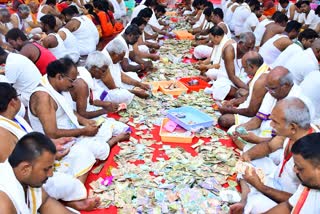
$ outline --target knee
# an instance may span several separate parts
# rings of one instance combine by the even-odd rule
[[[224,114],[226,115],[221,115],[218,120],[218,123],[221,128],[228,129],[233,125],[234,125],[234,118],[231,118],[235,116],[228,114]]]

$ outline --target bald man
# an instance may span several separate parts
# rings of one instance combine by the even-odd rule
[[[247,74],[252,77],[251,81],[249,83],[249,93],[247,97],[243,97],[225,102],[223,106],[218,109],[223,115],[219,118],[218,122],[221,127],[225,128],[229,128],[234,124],[238,125],[247,122],[251,117],[255,116],[262,102],[263,98],[267,91],[265,88],[267,74],[269,71],[269,67],[264,63],[263,59],[259,53],[252,51],[250,51],[244,55],[242,59],[242,66]],[[240,107],[233,107],[238,105]]]
[[[294,81],[298,84],[300,84],[309,73],[316,70],[320,71],[319,70],[320,52],[320,39],[316,39],[312,44],[311,46],[312,47],[307,49],[302,52],[295,54],[292,58],[288,59],[287,63],[283,66],[289,69],[292,73],[294,77]]]
[[[241,88],[247,90],[249,89],[247,83],[249,79],[245,73],[241,71],[241,59],[244,55],[246,53],[254,48],[255,42],[255,38],[253,32],[248,32],[246,33],[240,34],[240,38],[238,43],[229,44],[229,45],[225,47],[222,53],[220,63],[220,72],[218,72],[217,79],[213,84],[211,89],[213,98],[217,100],[224,100],[228,96],[235,97],[236,91]]]
[[[287,201],[297,189],[300,184],[300,182],[294,170],[294,161],[291,155],[291,148],[297,140],[307,135],[316,131],[310,125],[311,117],[308,107],[301,99],[294,97],[290,97],[277,103],[271,114],[272,126],[275,130],[277,136],[268,142],[257,145],[242,154],[242,159],[246,161],[251,161],[255,167],[262,169],[266,177],[261,181],[254,168],[251,172],[247,169],[243,176],[243,179],[240,179],[240,185],[242,189],[242,197],[241,202],[235,204],[230,207],[232,213],[262,213],[274,207],[279,203]],[[284,149],[281,155],[281,163],[276,166],[266,156],[270,153],[282,148]],[[261,159],[258,161],[255,159]]]

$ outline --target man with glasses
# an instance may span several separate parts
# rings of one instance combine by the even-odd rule
[[[273,137],[272,130],[270,123],[270,117],[272,110],[278,101],[283,99],[287,97],[294,96],[298,97],[302,96],[302,92],[299,86],[295,85],[293,81],[293,76],[285,67],[278,66],[271,70],[267,75],[265,89],[266,87],[267,92],[257,113],[255,117],[251,118],[248,122],[238,125],[245,128],[248,132],[248,134],[244,134],[234,133],[233,140],[235,142],[239,149],[243,150],[245,146],[250,148],[254,144],[257,144],[269,141]],[[237,139],[240,137],[244,140],[253,144],[246,144],[241,141]],[[274,159],[278,159],[276,154]]]
[[[33,62],[26,57],[20,54],[12,53],[8,53],[0,47],[0,64],[5,64],[5,75],[9,83],[13,84],[13,86],[21,96],[20,98],[24,106],[28,106],[29,100],[31,94],[38,85],[40,81],[41,75],[38,69]]]
[[[86,119],[73,110],[73,101],[69,91],[73,88],[78,75],[77,67],[70,58],[63,58],[49,64],[47,70],[47,75],[41,79],[41,85],[36,88],[35,92],[31,95],[28,115],[33,129],[37,131],[41,132],[54,139],[62,137],[75,137],[73,144],[70,144],[71,151],[81,148],[86,148],[86,151],[82,159],[78,161],[79,166],[82,166],[82,170],[73,169],[77,172],[75,176],[81,176],[81,180],[85,181],[88,172],[93,165],[96,159],[105,160],[109,155],[111,147],[117,143],[117,141],[111,140],[113,134],[109,130],[105,130],[105,124],[97,124],[96,120]]]
[[[239,213],[262,213],[274,207],[279,203],[286,202],[298,188],[301,183],[294,170],[294,161],[292,157],[291,149],[299,139],[319,130],[311,126],[311,119],[313,116],[306,101],[295,97],[290,97],[278,102],[274,108],[271,115],[271,124],[275,131],[277,136],[270,141],[258,145],[243,153],[241,157],[243,161],[251,162],[256,168],[251,170],[246,169],[242,179],[240,179],[240,185],[242,189],[242,198],[240,202],[230,207],[232,214]],[[267,157],[271,152],[279,151],[280,148],[280,163],[276,165]],[[262,180],[258,177],[256,169],[261,168],[265,176]]]
[[[87,147],[72,149],[65,147],[74,139],[70,138],[61,138],[53,140],[54,143],[57,150],[55,167],[53,177],[50,177],[44,186],[44,188],[49,195],[54,198],[66,202],[67,205],[79,210],[86,209],[94,209],[98,204],[99,200],[95,198],[87,199],[86,189],[84,185],[81,181],[81,176],[83,180],[84,175],[77,175],[78,171],[85,169],[96,161],[93,156],[87,152]],[[16,113],[19,111],[21,103],[18,98],[19,96],[14,88],[9,83],[0,83],[0,134],[3,142],[0,145],[0,165],[7,160],[17,144],[18,140],[28,133],[33,131],[29,124],[20,116]],[[83,159],[89,160],[85,166],[83,160]],[[68,167],[64,166],[68,163]]]

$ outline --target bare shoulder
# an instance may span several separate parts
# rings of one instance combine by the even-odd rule
[[[37,91],[33,93],[30,98],[30,104],[31,112],[35,115],[37,115],[37,111],[46,109],[48,110],[53,108],[56,109],[57,109],[57,105],[50,95],[46,92],[42,91]],[[43,106],[45,106],[48,108],[43,108]]]
[[[75,82],[74,80],[73,87],[70,91],[70,92],[72,95],[72,97],[76,97],[86,95],[87,92],[88,94],[88,85],[82,78],[78,78]]]
[[[3,212],[7,214],[17,214],[16,209],[13,204],[8,195],[2,191],[0,191],[0,208],[1,212]]]
[[[76,19],[72,19],[65,25],[65,29],[66,28],[71,32],[72,32],[76,31],[79,27],[81,23]]]
[[[234,48],[232,44],[228,44],[230,45],[226,46],[223,52],[223,56],[224,60],[233,59],[234,59]]]
[[[53,35],[49,35],[43,39],[43,46],[46,48],[53,48],[57,46],[58,44],[57,38]]]

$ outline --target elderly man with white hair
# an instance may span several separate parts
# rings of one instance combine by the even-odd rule
[[[247,168],[240,182],[242,190],[242,198],[240,202],[231,206],[231,213],[263,213],[275,206],[279,203],[287,201],[297,189],[300,183],[300,182],[294,170],[294,161],[292,157],[291,148],[294,143],[299,139],[309,134],[318,131],[311,126],[311,119],[314,115],[310,113],[307,103],[296,97],[292,97],[279,101],[273,110],[271,115],[272,125],[278,135],[269,142],[262,143],[243,153],[242,160],[247,161],[252,161],[252,165],[263,170],[265,176],[261,178],[257,174],[255,169],[250,170]],[[280,164],[276,167],[270,159],[266,158],[267,155],[283,147]]]
[[[88,57],[86,64],[86,67],[90,72],[94,78],[98,80],[97,83],[107,91],[118,89],[123,90],[118,92],[119,96],[118,95],[117,99],[127,95],[127,99],[123,98],[121,102],[130,103],[134,94],[142,98],[146,98],[149,97],[149,92],[150,86],[141,82],[141,80],[135,72],[123,72],[120,63],[124,58],[127,48],[125,44],[117,39],[112,40],[101,53],[105,56],[104,57],[100,54],[96,52],[95,58]],[[112,99],[107,101],[118,103],[120,102]],[[129,92],[131,96],[127,93]]]

